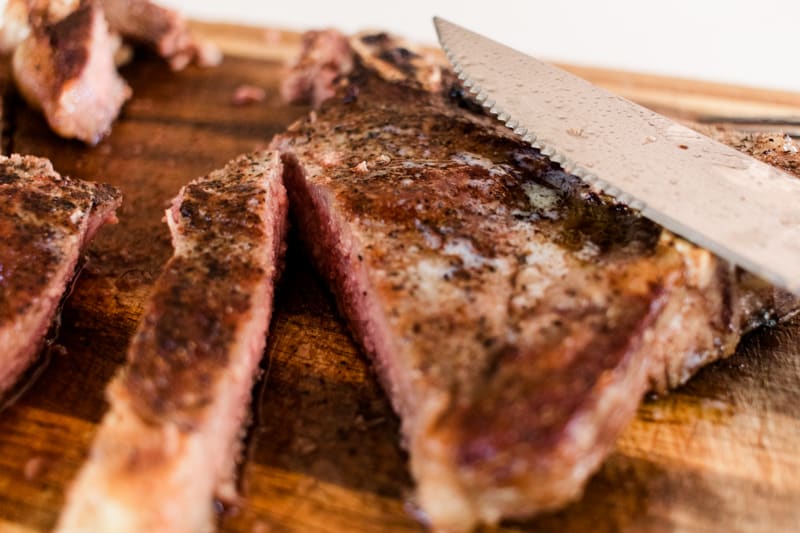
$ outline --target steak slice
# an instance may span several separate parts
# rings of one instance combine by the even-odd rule
[[[90,0],[82,0],[77,8],[62,18],[56,17],[48,8],[33,11],[30,18],[31,26],[30,33],[15,50],[13,58],[13,74],[20,92],[32,107],[41,109],[52,130],[62,137],[78,139],[92,145],[97,143],[110,132],[111,126],[124,103],[131,96],[131,89],[117,73],[114,58],[117,44],[109,33],[107,22],[99,5]]]
[[[121,203],[121,194],[111,186],[91,183],[60,176],[48,160],[29,156],[13,155],[9,157],[0,156],[0,271],[0,394],[6,393],[22,374],[34,361],[64,293],[77,270],[79,257],[105,222],[116,222],[115,210]]]
[[[149,0],[102,0],[108,22],[112,29],[127,38],[145,45],[152,49],[168,62],[172,70],[181,70],[193,60],[204,66],[217,63],[221,58],[220,52],[210,43],[198,41],[190,32],[186,21],[177,11],[159,5]]]
[[[316,108],[336,93],[336,83],[342,74],[348,74],[353,68],[353,54],[347,37],[338,31],[331,29],[307,32],[303,35],[300,53],[281,83],[281,96],[287,103],[309,103]]]
[[[390,82],[363,68],[363,58],[344,89],[315,112],[272,142],[282,152],[290,204],[301,235],[320,273],[327,279],[356,339],[371,358],[399,416],[420,506],[435,531],[467,531],[479,523],[495,523],[504,518],[520,518],[560,506],[579,496],[588,477],[598,468],[648,389],[662,391],[686,381],[698,368],[733,351],[742,333],[759,325],[767,317],[798,307],[796,300],[664,230],[635,212],[596,192],[483,115],[473,112],[444,72],[442,94],[421,90],[417,83]]]
[[[166,213],[175,251],[155,285],[129,350],[127,364],[106,390],[111,408],[102,421],[87,460],[70,489],[56,532],[112,531],[117,532],[204,532],[214,530],[213,497],[228,499],[235,497],[234,477],[253,384],[257,376],[271,314],[273,289],[285,248],[287,201],[281,178],[282,166],[276,153],[265,152],[240,157],[221,169],[184,187]]]

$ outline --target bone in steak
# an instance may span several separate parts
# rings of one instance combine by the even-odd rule
[[[79,258],[103,223],[116,221],[115,210],[121,203],[121,194],[112,187],[59,176],[46,159],[27,156],[0,157],[0,277],[0,393],[6,392],[35,359],[45,335],[57,311],[60,300],[75,273]]]
[[[276,153],[263,152],[235,159],[224,168],[185,186],[167,211],[167,221],[173,237],[174,253],[156,283],[128,352],[128,362],[106,391],[111,408],[100,425],[88,458],[71,487],[57,532],[206,532],[214,529],[213,497],[228,500],[235,497],[234,470],[241,448],[241,437],[271,315],[273,290],[285,246],[287,199],[281,180],[282,165]]]
[[[79,139],[89,144],[96,144],[108,133],[123,104],[131,96],[131,89],[117,73],[114,58],[116,47],[101,9],[95,2],[83,0],[77,9],[60,18],[48,8],[32,12],[30,33],[15,50],[13,58],[13,74],[21,93],[31,106],[42,110],[52,130],[63,137]]]
[[[792,298],[666,231],[585,185],[464,101],[449,72],[443,72],[442,93],[421,90],[407,48],[393,50],[387,38],[363,36],[362,43],[379,43],[383,61],[393,61],[412,81],[388,81],[363,67],[373,59],[360,57],[347,85],[317,111],[272,142],[282,152],[290,204],[302,237],[321,274],[327,279],[356,338],[370,358],[400,417],[420,507],[436,531],[468,531],[477,524],[527,516],[561,506],[579,496],[586,481],[612,449],[617,435],[630,422],[644,393],[682,384],[701,366],[732,353],[742,333],[759,325],[766,312],[780,313],[797,304]]]

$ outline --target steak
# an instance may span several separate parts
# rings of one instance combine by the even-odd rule
[[[97,143],[110,132],[111,126],[124,103],[131,96],[131,89],[117,73],[114,56],[118,44],[111,36],[101,8],[93,1],[82,0],[77,8],[59,19],[48,7],[32,11],[30,33],[16,48],[13,58],[13,72],[16,83],[22,95],[31,106],[42,111],[52,130],[62,137],[78,139],[92,145]]]
[[[324,101],[332,97],[336,91],[336,83],[340,76],[351,71],[353,64],[353,54],[347,37],[336,30],[307,31],[303,36],[301,44],[301,51],[281,85],[281,95],[287,103],[309,103],[316,108]]]
[[[80,257],[102,225],[108,222],[116,222],[115,210],[121,203],[121,194],[112,187],[59,176],[48,160],[27,156],[13,155],[9,157],[0,156],[0,290],[0,394],[6,393],[35,359],[68,285],[76,273]]]
[[[374,57],[359,57],[346,85],[316,111],[273,140],[273,147],[281,150],[291,208],[301,236],[319,272],[328,281],[354,336],[371,360],[402,421],[403,439],[417,486],[417,503],[435,531],[468,531],[478,524],[523,517],[558,507],[579,496],[587,480],[613,448],[616,437],[632,419],[642,396],[649,390],[661,392],[685,382],[699,367],[732,353],[743,333],[798,306],[794,298],[666,231],[629,208],[603,196],[518,139],[463,98],[450,72],[442,71],[439,91],[426,90],[413,63],[417,52],[392,45],[389,37],[359,37],[407,77],[388,80],[369,67]]]
[[[154,50],[167,61],[173,70],[181,70],[195,59],[200,65],[213,64],[222,59],[219,51],[209,43],[200,41],[192,35],[185,20],[177,11],[159,5],[149,0],[101,0],[111,28],[127,38],[145,45]]]
[[[271,314],[273,289],[285,248],[287,201],[281,178],[282,166],[276,153],[264,152],[237,158],[225,167],[184,187],[165,214],[173,237],[174,253],[154,287],[128,352],[128,362],[106,390],[110,407],[99,428],[87,460],[70,489],[56,532],[204,532],[214,530],[213,498],[228,500],[235,498],[234,476],[253,384],[257,376]]]
[[[436,58],[409,42],[383,32],[376,33],[364,32],[352,38],[332,29],[307,31],[302,38],[300,52],[281,84],[281,96],[288,103],[302,103],[317,108],[325,101],[334,96],[352,70],[357,56],[362,68],[367,68],[386,80],[402,82],[431,91],[438,91],[441,87],[441,68]],[[356,86],[350,85],[350,90],[357,90]]]

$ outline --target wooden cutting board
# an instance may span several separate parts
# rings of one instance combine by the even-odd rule
[[[85,458],[95,427],[106,409],[102,389],[124,359],[127,344],[140,315],[146,293],[171,252],[167,228],[160,219],[167,202],[185,182],[218,167],[237,154],[265,145],[270,138],[308,110],[284,105],[277,92],[282,62],[296,51],[297,35],[270,30],[199,24],[196,29],[218,40],[228,54],[222,67],[172,73],[156,59],[143,53],[123,71],[135,93],[109,138],[93,149],[53,137],[40,117],[25,107],[10,89],[5,91],[2,150],[49,156],[62,173],[118,185],[126,194],[119,225],[105,228],[88,252],[88,263],[65,304],[57,337],[34,381],[0,415],[0,532],[47,532],[54,525],[67,485]],[[669,397],[647,399],[613,453],[590,482],[583,498],[560,512],[501,528],[505,531],[800,531],[800,319],[747,337],[736,356],[707,368]],[[241,475],[242,498],[238,505],[220,510],[221,532],[338,532],[419,531],[422,527],[410,516],[412,484],[398,440],[398,421],[332,305],[332,299],[292,240],[286,272],[279,288],[262,380],[254,392],[254,422]],[[680,116],[716,116],[720,122],[743,117],[757,126],[763,117],[782,120],[800,117],[800,95],[571,67],[580,74],[643,103]],[[242,83],[266,88],[267,101],[242,108],[231,105],[231,96]]]

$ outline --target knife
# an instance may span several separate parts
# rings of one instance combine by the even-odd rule
[[[800,295],[800,179],[728,147],[652,111],[598,87],[578,77],[436,16],[434,22],[442,48],[463,84],[487,110],[528,143],[570,172],[664,227],[783,288]]]

